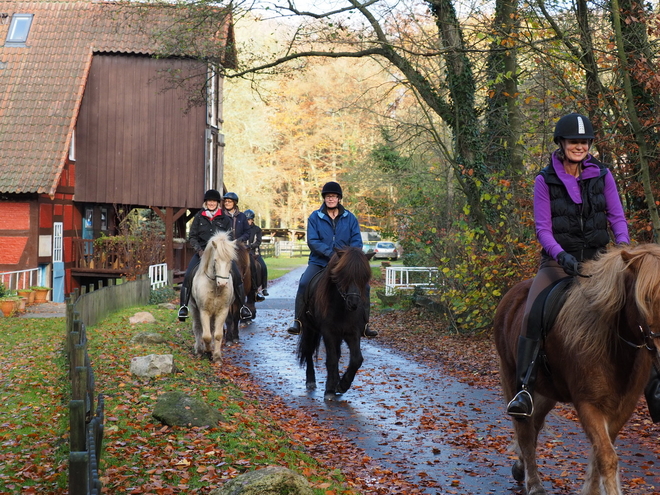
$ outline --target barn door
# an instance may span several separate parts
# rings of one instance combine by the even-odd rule
[[[54,222],[53,227],[53,251],[52,255],[53,271],[52,302],[64,302],[64,279],[65,271],[63,259],[63,222]]]

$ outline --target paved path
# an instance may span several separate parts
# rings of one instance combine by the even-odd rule
[[[521,494],[521,487],[510,477],[511,455],[501,447],[508,444],[512,430],[509,418],[505,415],[501,392],[479,389],[457,382],[441,368],[419,363],[379,344],[378,339],[363,339],[364,362],[351,389],[337,401],[324,401],[325,366],[323,353],[317,362],[318,391],[306,391],[304,369],[299,368],[295,354],[297,338],[287,334],[286,329],[292,317],[293,300],[302,268],[274,282],[267,300],[257,304],[257,318],[250,326],[241,329],[241,344],[227,349],[226,355],[235,363],[246,367],[257,382],[279,396],[291,407],[304,409],[310,416],[330,423],[378,462],[424,488],[424,493],[465,495],[488,494]],[[545,482],[546,489],[555,494],[579,492],[590,447],[578,424],[552,412],[541,436],[542,451],[539,466],[542,474],[559,483]],[[642,479],[647,480],[626,490],[626,495],[650,495],[655,492],[654,485],[660,487],[660,476],[644,467],[658,463],[658,457],[632,440],[619,442],[623,480]]]
[[[45,303],[35,304],[26,307],[26,312],[18,316],[21,318],[39,318],[62,317],[66,317],[66,303],[61,303],[47,302]]]

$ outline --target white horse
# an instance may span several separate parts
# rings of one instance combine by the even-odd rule
[[[214,235],[207,244],[197,271],[193,279],[190,305],[193,319],[193,333],[195,337],[195,345],[194,350],[197,355],[202,355],[207,352],[211,353],[213,362],[222,362],[222,344],[224,333],[224,324],[231,304],[234,298],[234,292],[231,274],[232,261],[237,258],[236,241],[231,241],[226,232],[221,232]]]

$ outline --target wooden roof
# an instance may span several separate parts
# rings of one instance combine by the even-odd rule
[[[85,87],[93,53],[158,54],[168,49],[158,41],[157,29],[163,30],[172,24],[172,9],[164,6],[147,8],[141,3],[139,15],[116,3],[76,0],[40,0],[36,1],[0,0],[0,114],[0,193],[45,193],[53,196],[67,157],[70,141]],[[33,18],[26,46],[4,46],[12,16],[16,13],[33,14]],[[235,67],[235,53],[233,29],[229,12],[224,24],[216,34],[222,41],[223,52],[211,56],[225,67]]]

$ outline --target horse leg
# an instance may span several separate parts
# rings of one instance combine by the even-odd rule
[[[210,314],[204,310],[199,310],[200,317],[200,321],[202,329],[202,341],[203,352],[211,352],[212,335],[211,334],[211,321]]]
[[[622,490],[620,482],[618,464],[618,457],[611,440],[612,436],[608,430],[611,426],[607,418],[597,408],[590,404],[582,403],[576,405],[578,415],[587,436],[592,445],[590,458],[585,483],[582,490],[582,495],[622,495]]]
[[[238,332],[239,318],[238,314],[239,308],[232,308],[228,311],[228,315],[226,319],[226,338],[227,344],[231,344],[239,342]]]
[[[525,481],[525,486],[527,495],[548,495],[543,486],[538,472],[538,468],[536,460],[536,448],[539,434],[544,424],[546,416],[556,403],[556,402],[536,394],[534,395],[535,410],[531,418],[525,421],[513,420],[516,439],[516,448],[519,458],[512,468],[512,476],[518,481]]]
[[[199,311],[194,305],[192,308],[193,326],[192,324],[193,334],[195,339],[194,350],[195,355],[203,355],[205,346],[202,340],[202,334],[203,330],[199,316]]]
[[[339,359],[341,355],[341,338],[334,338],[335,342],[329,342],[324,338],[326,353],[326,363],[327,377],[324,398],[326,400],[333,400],[339,392],[338,390],[340,381],[339,368]]]
[[[306,388],[308,391],[312,391],[316,389],[316,382],[314,362],[313,355],[313,351],[309,351],[305,356],[306,370]]]
[[[363,362],[363,357],[361,352],[359,332],[356,336],[346,339],[349,349],[349,364],[337,387],[337,393],[345,393],[350,387],[354,379],[356,374]]]
[[[213,362],[218,363],[222,363],[222,346],[224,334],[224,323],[226,319],[228,310],[222,309],[215,317],[213,322],[214,324],[213,336],[214,340],[213,345],[213,351],[212,358]]]

